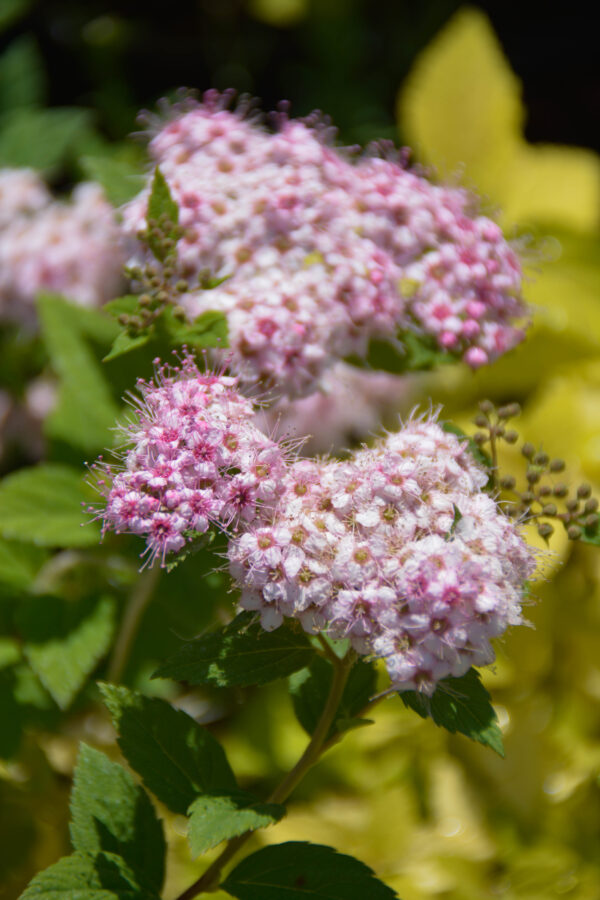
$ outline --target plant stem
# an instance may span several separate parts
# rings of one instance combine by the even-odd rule
[[[118,683],[122,676],[143,615],[158,583],[161,572],[159,566],[154,566],[143,573],[138,580],[129,597],[119,632],[107,670],[107,680],[114,683]]]
[[[351,668],[357,658],[351,650],[342,660],[335,655],[334,674],[329,694],[318,723],[300,759],[270,795],[267,802],[274,803],[284,803],[309,770],[317,761],[330,744],[326,739],[335,718]],[[200,894],[212,892],[218,889],[222,869],[246,842],[253,832],[249,831],[228,842],[221,854],[213,862],[200,878],[185,891],[175,900],[191,900]]]

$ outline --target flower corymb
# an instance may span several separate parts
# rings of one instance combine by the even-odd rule
[[[172,278],[189,284],[180,301],[192,318],[209,308],[227,313],[232,354],[231,364],[243,384],[270,387],[290,396],[309,394],[318,388],[320,376],[334,363],[347,355],[364,355],[372,338],[395,341],[411,331],[477,369],[516,345],[523,337],[522,321],[526,312],[521,296],[521,270],[518,258],[494,222],[478,213],[474,198],[462,189],[438,185],[407,169],[399,155],[382,156],[379,147],[357,158],[327,142],[331,129],[323,129],[317,120],[292,120],[282,113],[276,117],[276,131],[270,133],[253,119],[227,108],[226,98],[208,91],[202,103],[178,107],[150,141],[149,151],[161,170],[178,205],[183,236],[177,247],[177,269]],[[135,238],[145,228],[149,191],[148,187],[123,210],[132,264],[144,263],[145,251]],[[210,293],[200,289],[206,272],[228,279]]]

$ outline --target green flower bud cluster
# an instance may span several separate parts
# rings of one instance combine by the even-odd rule
[[[500,475],[498,464],[498,444],[501,440],[513,445],[519,441],[519,435],[515,430],[506,428],[508,420],[520,414],[519,403],[512,403],[496,408],[490,400],[484,400],[479,403],[480,411],[473,421],[479,430],[472,437],[479,449],[489,449],[491,469],[491,487],[509,495],[506,505],[507,512],[513,517],[535,522],[540,536],[547,541],[555,531],[553,521],[561,521],[570,540],[578,540],[586,533],[595,532],[600,525],[599,504],[597,499],[591,496],[591,485],[584,483],[575,488],[560,480],[556,482],[555,477],[564,471],[566,465],[562,459],[550,457],[547,453],[526,441],[521,446],[521,455],[526,460],[525,485],[519,486],[515,477],[511,475]]]

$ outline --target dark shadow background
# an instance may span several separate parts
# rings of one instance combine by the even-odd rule
[[[317,107],[331,115],[345,143],[363,142],[379,137],[398,138],[393,112],[396,92],[417,54],[462,4],[456,0],[295,0],[296,16],[279,25],[264,21],[264,0],[89,0],[31,0],[29,12],[3,34],[0,49],[24,31],[35,36],[48,72],[50,105],[81,105],[95,108],[99,128],[108,138],[121,138],[131,131],[137,109],[154,105],[157,98],[176,87],[233,87],[260,97],[264,108],[273,108],[282,97],[291,101],[293,115],[303,115]],[[526,135],[530,141],[546,141],[600,148],[600,70],[597,63],[597,33],[581,10],[571,2],[553,13],[548,5],[483,2],[475,5],[487,12],[512,66],[523,82],[525,105],[529,112]]]

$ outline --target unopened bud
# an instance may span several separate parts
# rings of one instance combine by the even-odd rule
[[[594,528],[599,524],[600,518],[597,513],[593,513],[584,518],[583,522],[586,528]]]
[[[546,453],[542,452],[538,452],[534,457],[534,463],[539,466],[547,466],[549,462],[549,457]]]
[[[152,299],[150,295],[146,293],[139,295],[138,302],[141,307],[147,307],[151,305]]]
[[[541,477],[541,473],[537,469],[533,468],[528,468],[526,473],[526,477],[529,484],[535,484],[539,481]]]
[[[127,313],[123,313],[119,315],[117,320],[120,325],[124,326],[128,326],[130,323],[130,317]]]
[[[543,506],[541,514],[545,516],[548,516],[552,517],[556,516],[557,512],[557,508],[555,504],[550,503]]]
[[[553,491],[554,496],[559,498],[563,498],[567,496],[568,492],[568,486],[564,483],[561,482],[554,486]]]
[[[550,496],[552,493],[552,487],[548,485],[541,485],[538,490],[538,492],[539,496],[544,497]]]
[[[535,501],[536,498],[534,493],[531,491],[526,491],[521,494],[521,499],[525,504],[529,504]]]
[[[531,442],[527,442],[522,446],[521,451],[522,454],[526,459],[531,460],[535,453],[535,448]]]
[[[186,312],[184,308],[180,305],[176,305],[173,309],[173,316],[178,319],[184,321],[186,318]]]
[[[574,512],[578,510],[579,504],[578,500],[573,498],[573,499],[568,500],[566,503],[566,507],[569,512]]]
[[[504,440],[509,444],[514,444],[517,442],[519,435],[515,430],[510,430],[504,433]]]
[[[595,498],[591,498],[586,501],[584,508],[585,513],[591,513],[595,512],[598,508],[598,500]]]
[[[554,527],[549,523],[541,523],[537,529],[538,533],[542,538],[547,539],[554,533]]]
[[[489,424],[486,416],[482,414],[478,414],[473,420],[475,425],[480,428],[486,428]]]
[[[577,496],[581,499],[586,499],[590,497],[591,493],[591,486],[586,483],[582,483],[577,489]]]
[[[562,459],[556,458],[551,460],[549,468],[552,473],[558,473],[564,471],[565,467],[565,463]]]
[[[516,417],[520,414],[521,410],[520,405],[516,402],[505,405],[501,407],[497,410],[497,414],[499,418],[505,420]]]
[[[567,534],[570,540],[575,541],[580,539],[582,534],[582,530],[579,526],[575,525],[570,525],[567,530]]]
[[[476,432],[473,436],[473,441],[478,445],[482,445],[487,442],[489,436],[482,432]]]
[[[477,404],[482,413],[488,414],[494,411],[494,404],[488,399],[484,399]]]
[[[183,293],[187,292],[189,287],[188,282],[182,279],[178,281],[177,282],[175,286],[178,292]]]
[[[500,487],[507,490],[514,490],[516,483],[516,479],[512,476],[505,476],[500,479]]]

